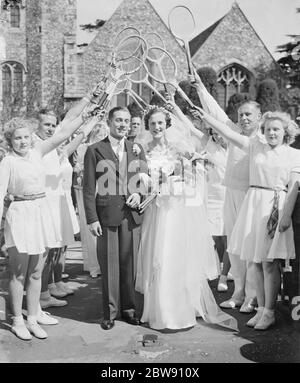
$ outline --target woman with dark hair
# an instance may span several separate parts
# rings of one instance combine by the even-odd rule
[[[220,324],[235,325],[235,320],[218,308],[206,279],[215,279],[218,274],[217,259],[215,255],[204,203],[204,167],[194,162],[200,157],[196,154],[190,135],[199,133],[175,104],[170,102],[174,115],[162,107],[152,106],[145,112],[145,129],[149,131],[151,137],[145,149],[150,175],[150,185],[153,193],[157,195],[155,201],[146,208],[142,229],[138,258],[138,268],[136,286],[136,290],[144,294],[144,307],[141,321],[148,323],[151,328],[158,329],[179,329],[193,327],[196,323],[196,317],[200,316],[207,322]]]

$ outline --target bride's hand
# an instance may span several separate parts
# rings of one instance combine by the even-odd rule
[[[140,204],[141,198],[139,194],[137,193],[132,193],[134,194],[130,195],[126,202],[127,206],[131,207],[133,209],[137,208]]]

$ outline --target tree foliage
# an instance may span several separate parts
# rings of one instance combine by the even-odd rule
[[[218,85],[217,74],[213,68],[209,67],[202,67],[197,70],[197,71],[203,83],[210,94],[216,99],[217,99],[218,95]]]
[[[186,80],[184,80],[179,83],[180,87],[189,98],[192,102],[193,104],[197,106],[201,106],[199,98],[195,88]],[[188,102],[182,97],[178,91],[176,91],[175,94],[174,98],[176,103],[180,108],[184,114],[188,114],[189,112],[190,106]]]
[[[131,117],[141,117],[143,113],[143,109],[141,109],[139,105],[134,101],[127,106],[127,107],[131,115]]]
[[[217,90],[218,88],[217,75],[213,68],[207,67],[203,67],[196,70],[206,88],[211,95],[216,99],[218,95]],[[197,106],[202,106],[200,101],[196,90],[191,84],[189,80],[182,80],[179,84],[182,90],[183,90],[193,103],[193,104]],[[189,104],[182,97],[177,91],[175,94],[175,100],[176,104],[180,107],[183,113],[187,114],[190,108]]]
[[[285,73],[277,62],[275,62],[268,66],[262,63],[259,65],[255,67],[256,79],[257,85],[262,81],[266,79],[272,79],[276,82],[279,89],[285,89],[287,84],[289,83],[289,80],[287,74]]]
[[[156,94],[154,94],[151,99],[150,101],[150,105],[164,106],[165,103],[164,102],[161,97],[160,97]],[[164,90],[160,90],[159,93],[164,97],[166,96],[166,92]]]
[[[265,79],[259,84],[257,92],[257,96],[256,100],[261,106],[263,114],[264,113],[268,111],[270,111],[281,110],[279,102],[279,91],[276,83],[275,80],[271,79]]]
[[[300,115],[300,88],[296,87],[292,88],[290,88],[285,90],[284,92],[280,92],[280,103],[282,110],[290,114],[293,119]]]
[[[286,54],[278,60],[278,62],[284,72],[288,75],[291,86],[295,86],[300,87],[300,35],[288,35],[292,40],[285,44],[279,45],[277,48],[277,52]],[[297,8],[296,12],[300,13],[300,8]]]
[[[292,36],[295,40],[286,44],[279,46],[278,52],[284,52],[287,54],[278,60],[279,64],[288,77],[291,85],[300,87],[300,35],[298,36]]]

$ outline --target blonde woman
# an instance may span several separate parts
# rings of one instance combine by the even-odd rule
[[[37,318],[39,307],[39,299],[41,288],[41,275],[48,247],[54,247],[57,242],[61,240],[60,235],[52,221],[48,205],[45,199],[45,170],[43,166],[42,157],[57,147],[79,128],[84,121],[81,113],[73,120],[65,119],[61,124],[61,130],[53,136],[33,146],[33,138],[32,134],[35,127],[34,123],[24,118],[14,118],[4,125],[4,136],[9,147],[10,151],[0,163],[0,216],[2,216],[4,196],[8,193],[12,195],[13,199],[7,211],[4,229],[6,247],[8,252],[10,277],[9,286],[11,308],[13,315],[12,331],[21,339],[28,340],[32,338],[31,333],[36,337],[42,339],[47,338],[47,333],[37,324]],[[27,311],[27,327],[22,315],[22,304],[24,287],[26,291]]]
[[[298,132],[298,127],[287,114],[279,112],[266,112],[262,119],[262,126],[264,137],[255,137],[251,138],[238,134],[205,112],[201,112],[201,117],[214,128],[213,129],[234,145],[248,153],[250,172],[250,187],[243,202],[229,242],[228,251],[233,254],[239,255],[241,259],[254,263],[256,283],[256,288],[258,307],[256,315],[248,321],[247,325],[257,330],[266,330],[275,323],[275,310],[276,300],[280,285],[280,260],[295,258],[295,253],[290,209],[283,214],[283,210],[286,200],[290,203],[291,199],[295,199],[295,191],[299,182],[300,164],[300,152],[289,146]]]

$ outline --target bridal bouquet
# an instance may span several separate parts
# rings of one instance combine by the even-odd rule
[[[76,178],[77,184],[78,186],[82,186],[83,174],[83,164],[81,163],[76,163],[76,164],[73,169],[73,170],[76,174]]]

